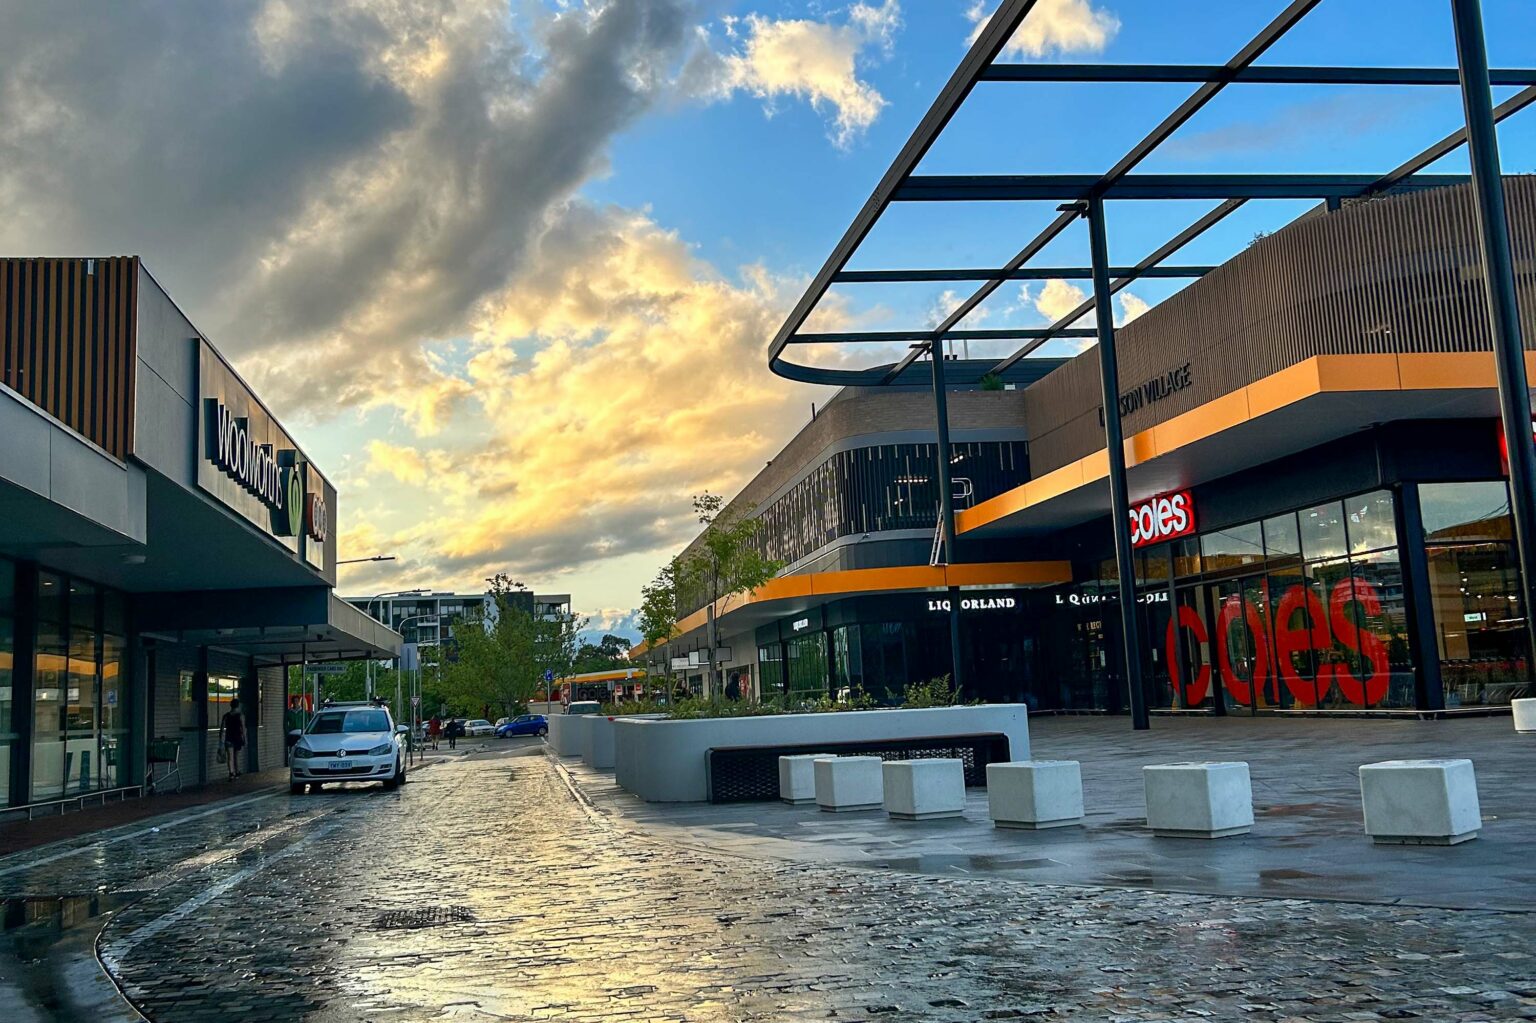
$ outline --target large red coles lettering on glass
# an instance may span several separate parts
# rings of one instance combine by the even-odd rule
[[[1335,682],[1345,700],[1356,706],[1376,705],[1387,695],[1390,679],[1386,645],[1380,636],[1358,624],[1348,605],[1355,603],[1366,616],[1381,613],[1380,595],[1373,585],[1362,579],[1343,579],[1331,589],[1326,610],[1318,594],[1305,584],[1291,586],[1275,607],[1275,662],[1270,662],[1267,635],[1260,612],[1251,601],[1233,594],[1224,601],[1217,620],[1216,662],[1225,687],[1239,703],[1251,703],[1254,685],[1264,686],[1269,681],[1272,663],[1285,687],[1300,705],[1315,706]],[[1208,693],[1212,666],[1201,665],[1194,679],[1188,683],[1181,677],[1183,660],[1179,655],[1179,631],[1187,628],[1201,645],[1208,642],[1208,630],[1195,608],[1182,604],[1167,626],[1166,649],[1171,683],[1187,705],[1199,705]],[[1233,661],[1229,630],[1239,619],[1248,628],[1253,646],[1253,678],[1242,679]],[[1348,664],[1325,663],[1326,652],[1332,649],[1334,639],[1359,654],[1367,677],[1359,678]],[[1317,659],[1316,681],[1302,676],[1295,665],[1297,653],[1305,654],[1303,664]]]

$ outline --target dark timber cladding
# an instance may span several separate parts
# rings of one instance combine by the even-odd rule
[[[1492,348],[1471,187],[1461,186],[1347,204],[1336,213],[1308,216],[1258,240],[1227,263],[1117,330],[1121,393],[1121,404],[1127,435],[1165,421],[1318,354],[1347,354],[1488,351]],[[1023,391],[1033,473],[1040,475],[1104,448],[1098,359],[1086,352]],[[1524,175],[1505,178],[1517,283],[1524,294],[1536,295],[1536,177]],[[1527,339],[1536,338],[1536,300],[1521,309]],[[1166,384],[1171,373],[1179,376],[1177,389]]]
[[[120,460],[131,452],[139,263],[137,256],[100,259],[0,259],[0,382]]]

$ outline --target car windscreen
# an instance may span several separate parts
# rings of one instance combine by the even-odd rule
[[[386,732],[390,730],[387,712],[380,710],[366,709],[341,712],[322,713],[316,716],[310,730],[310,734],[331,734],[377,732]]]

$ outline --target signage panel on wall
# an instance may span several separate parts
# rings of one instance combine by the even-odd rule
[[[243,382],[205,341],[197,338],[199,373],[197,482],[201,489],[321,572],[335,564],[331,517],[336,492]]]
[[[1158,496],[1131,506],[1129,512],[1132,535],[1132,546],[1138,548],[1193,534],[1197,530],[1193,498],[1190,491],[1186,490]]]

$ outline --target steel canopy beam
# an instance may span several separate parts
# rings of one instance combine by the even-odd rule
[[[797,332],[828,289],[833,275],[843,269],[890,202],[895,189],[911,174],[976,85],[980,73],[996,59],[1019,25],[1039,0],[1004,0],[965,55],[827,259],[770,344],[769,367],[775,368],[789,336]],[[799,380],[806,377],[782,374]]]
[[[1134,273],[1118,277],[1109,285],[1109,294],[1113,295],[1133,282],[1145,270],[1165,259],[1244,205],[1247,200],[1235,199],[1226,201],[1200,217],[1138,263]],[[1075,309],[1060,318],[1047,328],[1044,336],[1033,340],[993,367],[987,372],[1000,374],[1053,338],[1075,336],[1077,332],[1070,326],[1095,309],[1095,299],[1091,296]]]
[[[1010,269],[984,269],[980,268],[843,271],[834,276],[834,283],[904,283],[970,281],[1028,281],[1057,279],[1068,280],[1088,280],[1092,278],[1092,269],[1088,267],[1026,267]],[[1139,276],[1163,278],[1198,278],[1212,271],[1214,266],[1160,266],[1144,268]],[[1131,268],[1111,268],[1112,275],[1132,274]]]
[[[830,284],[818,277],[793,311],[769,349],[769,368],[786,378],[819,383],[842,382],[864,386],[865,372],[793,366],[779,359],[786,337],[797,331]],[[1104,180],[1109,183],[1127,174],[1222,90],[1224,82],[1202,84],[1106,173]],[[989,67],[1031,5],[1005,0],[935,104],[936,110],[963,70],[974,75]],[[1222,67],[1234,71],[1250,66],[1322,0],[1294,0]],[[1007,265],[1012,268],[1024,265],[1077,219],[1077,212],[1067,211],[1060,214]],[[943,331],[954,327],[1001,285],[1002,281],[988,281],[948,316],[938,329]],[[835,251],[823,270],[827,277],[843,268],[880,213],[876,212],[846,253]],[[923,352],[915,348],[881,378],[884,383],[894,379]],[[916,165],[914,159],[893,182],[890,177],[899,167],[895,163],[880,184],[882,189],[889,181],[891,194]],[[990,55],[977,66],[971,59],[985,49]],[[858,224],[857,220],[843,239],[846,244]],[[913,140],[930,121],[926,116]],[[944,125],[954,113],[952,108],[944,115]],[[923,152],[932,145],[932,137],[925,142]],[[993,33],[1002,28],[1000,39]]]
[[[788,344],[871,343],[894,343],[906,341],[919,341],[924,348],[935,339],[930,331],[890,331],[807,333],[792,335]],[[1016,329],[958,330],[945,332],[940,339],[972,341],[1009,340],[1040,337],[1097,337],[1097,331],[1085,328],[1061,331],[1048,328],[1020,328]]]
[[[1460,85],[1457,68],[1310,66],[1251,66],[1235,70],[1222,65],[1166,64],[1041,64],[995,63],[984,69],[979,80],[992,82],[1147,83],[1294,84],[1385,85]],[[1536,69],[1508,68],[1489,71],[1490,84],[1497,86],[1536,85]]]
[[[1093,175],[1020,175],[912,176],[896,190],[892,201],[915,202],[1054,201],[1083,201],[1094,197],[1110,200],[1297,199],[1343,198],[1357,195],[1378,185],[1379,175],[1339,174],[1224,175],[1220,174],[1125,175],[1111,182]],[[1393,184],[1394,189],[1443,187],[1467,182],[1467,175],[1419,175]]]

